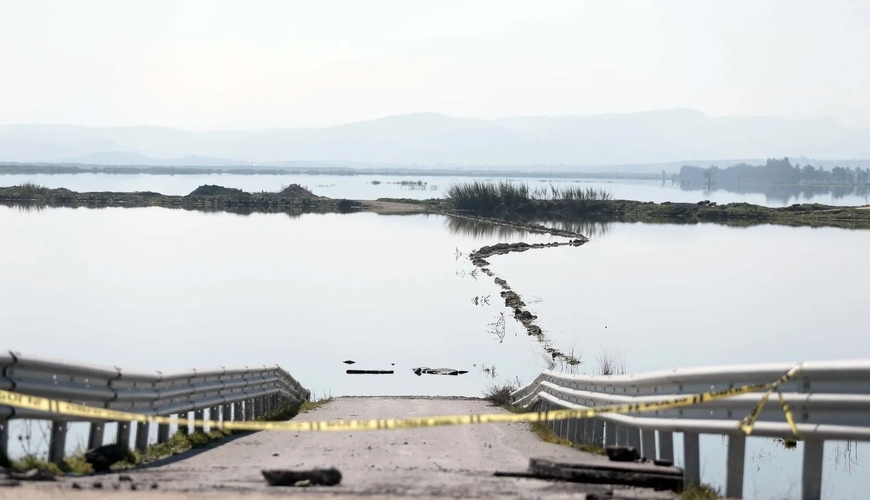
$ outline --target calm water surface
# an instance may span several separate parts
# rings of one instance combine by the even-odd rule
[[[77,191],[151,191],[174,195],[186,195],[203,184],[212,184],[252,191],[276,191],[287,185],[294,183],[306,186],[316,194],[329,197],[367,200],[385,197],[421,199],[442,197],[447,188],[453,183],[508,180],[532,186],[565,185],[602,188],[608,190],[618,199],[660,202],[694,202],[708,200],[720,203],[743,202],[773,207],[786,206],[796,203],[816,203],[845,206],[870,204],[870,189],[837,188],[833,190],[826,188],[765,187],[763,192],[731,192],[723,190],[708,191],[697,187],[689,188],[675,185],[670,182],[621,180],[605,181],[539,178],[508,179],[438,176],[372,176],[288,175],[181,175],[177,176],[157,175],[61,174],[53,175],[0,175],[0,185],[5,186],[31,182],[53,188],[63,187]]]
[[[489,327],[504,310],[492,279],[467,274],[474,269],[465,257],[472,249],[498,241],[551,241],[556,239],[435,216],[309,215],[256,214],[247,216],[162,209],[55,209],[29,211],[0,206],[0,305],[4,348],[76,361],[161,370],[222,365],[279,363],[319,395],[478,395],[494,380],[481,370],[495,365],[498,382],[516,377],[529,382],[545,366],[540,347],[511,319],[501,343]],[[870,357],[870,339],[865,333],[866,286],[870,286],[870,271],[865,249],[870,247],[870,232],[765,226],[738,229],[712,225],[611,224],[581,227],[594,238],[584,246],[537,250],[491,258],[492,269],[519,291],[559,349],[573,348],[585,359],[580,371],[592,372],[601,351],[622,351],[630,372],[714,364]],[[746,496],[769,499],[798,498],[801,450],[783,451],[766,439],[750,438],[748,445]],[[861,499],[870,482],[860,464],[848,475],[830,443],[825,473],[825,499]],[[704,481],[723,484],[725,450],[718,437],[702,439]],[[344,375],[343,359],[357,360],[356,368],[395,368],[397,375],[372,377]],[[413,366],[454,367],[471,372],[460,377],[414,376]],[[473,305],[472,297],[490,295],[490,305]]]
[[[870,248],[870,231],[763,226],[736,228],[713,225],[598,224],[596,238],[579,248],[565,247],[544,250],[547,257],[529,252],[491,258],[492,268],[523,293],[546,298],[529,308],[540,317],[539,324],[560,345],[573,346],[587,363],[579,372],[593,373],[597,367],[596,357],[605,351],[621,353],[630,373],[675,367],[763,362],[870,358],[865,314],[870,275],[866,248]],[[747,440],[746,498],[799,499],[802,445],[789,452],[761,437]],[[843,444],[826,444],[825,497],[829,499],[863,499],[870,482],[863,459],[870,449],[865,443],[858,446],[851,455],[863,458],[849,475]],[[725,447],[719,436],[701,436],[704,453],[703,480],[715,484],[725,484]],[[683,443],[677,438],[678,455]]]

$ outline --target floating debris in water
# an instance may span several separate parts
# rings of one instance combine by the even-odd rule
[[[346,374],[354,374],[352,375],[361,374],[394,374],[394,370],[356,370],[350,369],[346,370]]]
[[[355,361],[351,360],[346,360],[342,362],[348,365],[355,364]]]
[[[412,368],[412,370],[417,376],[421,376],[422,374],[445,375],[450,375],[454,376],[464,374],[469,372],[464,370],[460,370],[449,368],[440,368],[436,369],[424,367],[419,367],[417,368]]]

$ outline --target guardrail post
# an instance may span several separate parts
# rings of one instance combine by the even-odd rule
[[[225,403],[227,404],[222,405],[221,412],[221,419],[222,423],[229,422],[232,420],[231,415],[231,411],[232,405],[229,403]]]
[[[802,485],[802,500],[820,500],[821,494],[823,467],[824,441],[819,439],[806,439],[803,444]]]
[[[194,420],[199,421],[205,420],[204,419],[204,409],[199,409],[194,411]],[[198,427],[198,425],[194,425],[194,432],[198,431],[197,430],[197,429],[201,432],[205,432],[205,429],[201,427]]]
[[[586,417],[583,421],[583,444],[594,444],[595,440],[594,436],[595,428],[595,420]]]
[[[92,422],[90,425],[88,440],[88,449],[91,449],[99,447],[103,445],[104,437],[104,430],[105,422],[99,421],[101,422]]]
[[[656,441],[655,430],[645,430],[641,430],[641,441],[642,451],[641,455],[649,460],[653,460],[656,459]]]
[[[641,440],[640,429],[631,427],[627,428],[628,436],[628,445],[634,447],[639,451],[641,451]]]
[[[0,467],[7,467],[9,464],[8,446],[9,432],[8,428],[9,424],[9,420],[2,419],[4,420],[0,420]]]
[[[244,401],[244,409],[245,421],[250,421],[254,419],[254,399],[249,399]]]
[[[566,422],[566,426],[565,431],[566,439],[575,444],[579,438],[579,419],[568,419]]]
[[[130,430],[131,422],[117,422],[117,429],[116,440],[118,444],[122,444],[129,449],[130,441]]]
[[[621,424],[614,424],[615,428],[615,444],[618,446],[628,446],[628,431],[627,427]]]
[[[669,431],[657,431],[658,435],[658,458],[660,459],[674,461],[674,456],[673,433]]]
[[[690,485],[700,485],[700,454],[699,437],[698,433],[692,432],[683,432],[684,452],[684,484],[687,489]]]
[[[178,432],[179,432],[185,435],[190,435],[189,422],[189,412],[185,412],[177,414],[178,426]]]
[[[161,444],[168,442],[170,437],[170,424],[158,424],[157,438],[157,442]]]
[[[603,420],[598,418],[593,418],[593,444],[603,446],[605,438],[604,433],[605,426]]]
[[[746,434],[732,434],[728,436],[727,464],[726,475],[726,497],[733,498],[742,498],[744,478],[745,450]]]
[[[604,425],[604,446],[614,446],[617,444],[616,431],[617,425],[612,422],[606,422]]]
[[[242,410],[242,401],[238,401],[233,404],[233,408],[232,421],[244,421],[244,416]]]
[[[545,424],[550,430],[555,432],[555,428],[556,422],[553,418],[552,420],[549,415],[545,415]],[[554,411],[558,408],[549,402],[545,402],[544,406],[545,412]]]
[[[150,422],[137,422],[136,437],[135,442],[135,446],[138,451],[143,454],[147,451],[150,431]]]
[[[586,423],[585,419],[572,419],[575,424],[576,429],[574,432],[574,436],[571,440],[572,442],[581,443],[585,443],[585,435],[587,431],[586,428]]]
[[[50,432],[49,454],[48,458],[49,462],[59,465],[63,463],[65,448],[68,423],[63,421],[52,421]]]
[[[219,410],[217,406],[214,406],[209,408],[209,418],[207,418],[211,421],[219,421]],[[209,424],[209,431],[214,430],[217,428]]]

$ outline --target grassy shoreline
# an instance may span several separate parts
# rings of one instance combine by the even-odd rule
[[[240,214],[263,213],[346,213],[365,211],[381,213],[426,213],[480,217],[508,222],[518,219],[569,219],[593,222],[628,222],[681,224],[712,223],[735,226],[770,224],[793,226],[830,227],[870,229],[870,208],[804,204],[775,208],[744,203],[718,204],[704,201],[696,203],[658,203],[611,199],[609,192],[593,189],[552,187],[531,189],[526,186],[506,183],[489,184],[477,182],[451,186],[448,198],[423,200],[382,198],[377,200],[336,199],[318,196],[297,185],[290,186],[279,192],[252,193],[216,186],[204,186],[187,195],[167,195],[151,192],[77,192],[62,188],[52,189],[30,184],[0,188],[0,204],[27,208],[60,207],[78,208],[135,207],[157,207],[203,211],[221,211]]]

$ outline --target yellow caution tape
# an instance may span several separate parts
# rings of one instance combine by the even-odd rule
[[[803,362],[793,368],[779,379],[771,384],[768,390],[750,414],[741,421],[738,425],[747,435],[751,434],[755,423],[769,398],[772,392],[776,391],[779,397],[780,402],[787,421],[794,435],[798,438],[798,432],[796,424],[794,420],[792,411],[779,390],[779,386],[785,383],[799,373],[803,368]]]
[[[176,424],[232,430],[258,431],[263,430],[276,430],[302,432],[313,431],[357,431],[495,423],[532,422],[595,417],[607,413],[623,414],[655,411],[697,405],[746,393],[768,390],[752,414],[741,422],[740,428],[749,434],[755,421],[770,393],[800,370],[800,365],[772,384],[755,384],[734,388],[679,397],[660,402],[610,405],[581,410],[556,410],[515,414],[475,414],[448,416],[360,420],[314,421],[233,421],[196,420],[189,422],[184,418],[179,419],[163,416],[146,415],[88,406],[0,390],[0,406],[8,406],[91,420],[126,421],[161,424]],[[786,416],[796,435],[797,430],[790,412],[783,400]]]

